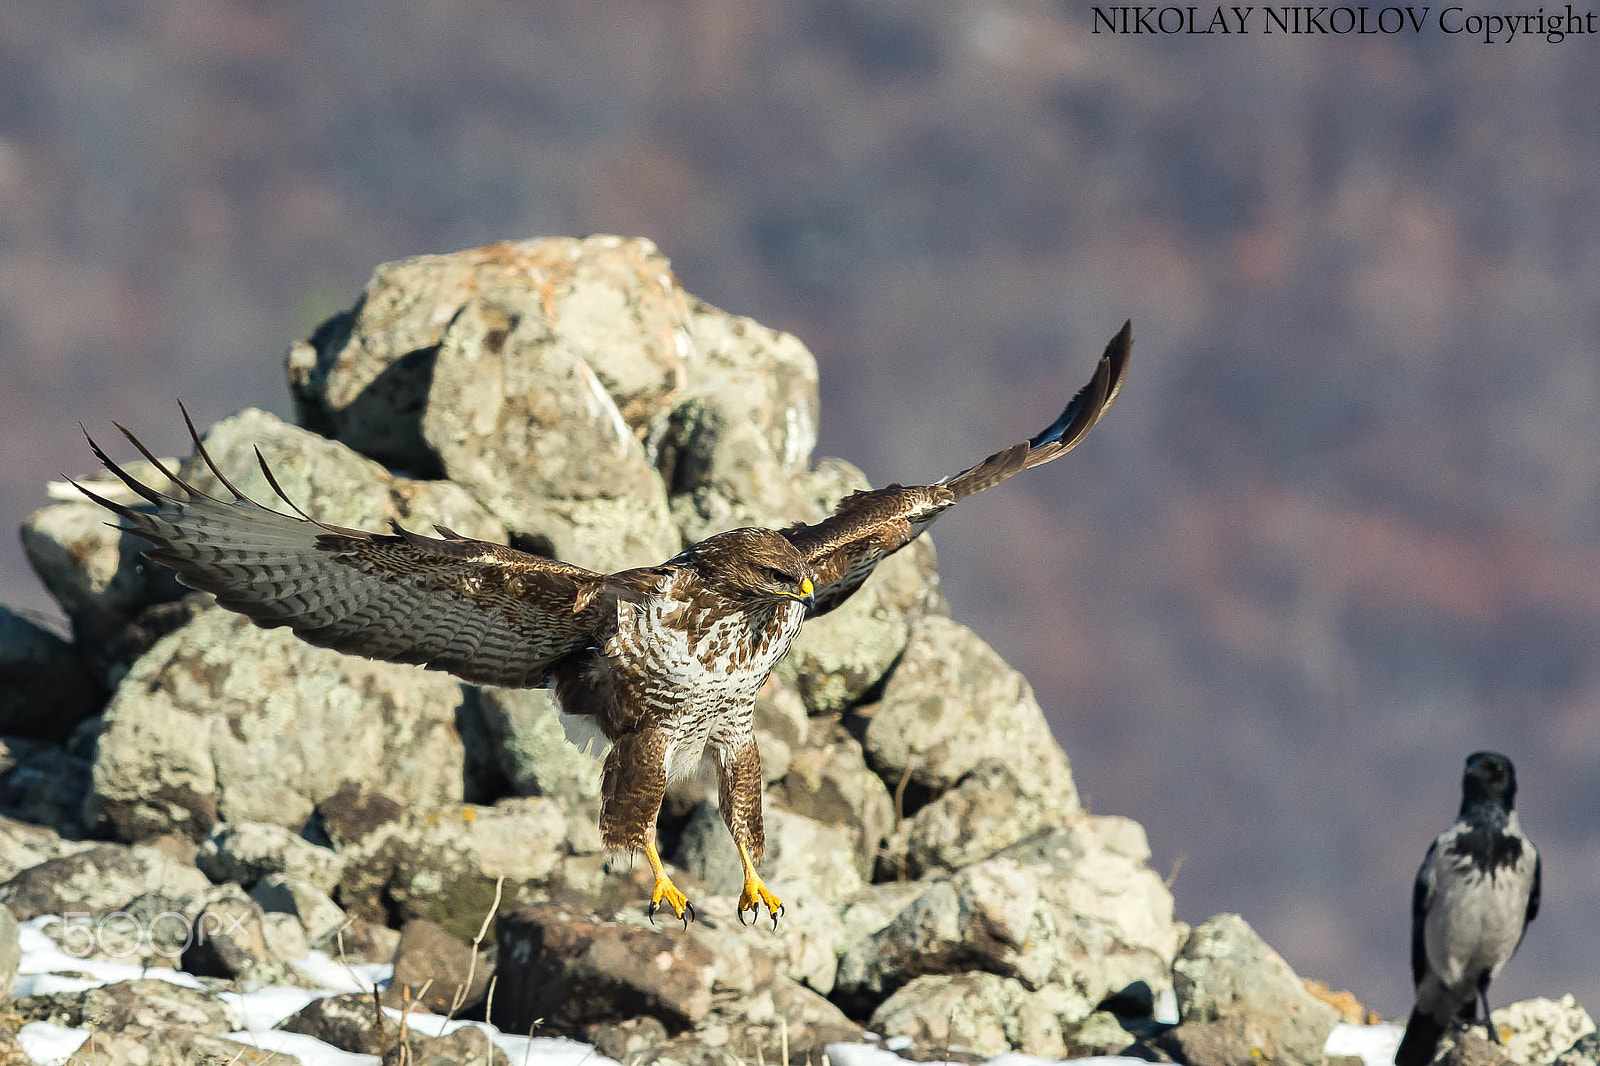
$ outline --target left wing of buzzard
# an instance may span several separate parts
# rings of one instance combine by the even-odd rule
[[[89,439],[99,461],[148,504],[131,508],[77,485],[86,496],[124,518],[128,530],[152,543],[145,556],[172,568],[186,585],[215,594],[218,603],[266,627],[286,626],[312,644],[368,657],[444,670],[471,682],[512,686],[539,686],[554,661],[589,644],[597,621],[603,577],[584,569],[441,530],[441,539],[397,529],[392,536],[318,523],[288,500],[258,453],[267,480],[299,518],[263,507],[235,488],[214,464],[184,412],[198,454],[235,499],[226,501],[204,493],[168,470],[122,425],[116,428],[175,485],[177,494],[158,491],[129,475]]]

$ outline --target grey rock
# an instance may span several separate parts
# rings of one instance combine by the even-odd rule
[[[1244,1042],[1257,1056],[1276,1063],[1319,1063],[1324,1060],[1323,1047],[1338,1018],[1337,1010],[1310,994],[1285,961],[1263,941],[1238,914],[1220,914],[1195,927],[1173,962],[1173,982],[1182,1023],[1168,1041],[1189,1048],[1203,1027],[1206,1040]]]
[[[688,384],[675,408],[654,422],[645,442],[670,490],[672,514],[686,540],[692,542],[726,529],[752,525],[781,527],[792,522],[820,517],[820,510],[805,491],[810,453],[815,446],[818,399],[815,361],[798,340],[702,303],[695,306],[690,327],[695,352]]]
[[[257,880],[250,890],[250,897],[268,914],[281,914],[291,916],[299,922],[309,947],[336,947],[333,935],[347,923],[346,915],[325,891],[313,884],[281,873],[268,873]]]
[[[303,983],[299,977],[269,946],[262,909],[236,885],[228,885],[223,892],[213,893],[195,917],[189,942],[181,957],[181,968],[198,976],[222,978],[234,982],[240,991],[250,991],[271,985]]]
[[[498,921],[496,1021],[507,1032],[525,1031],[538,1019],[553,1033],[581,1035],[589,1025],[645,1015],[656,1017],[671,1032],[679,1032],[704,1020],[711,1011],[716,958],[699,940],[669,929],[594,922],[550,904],[504,913]]]
[[[1240,1063],[1261,1063],[1265,1066],[1307,1062],[1324,1062],[1324,1056],[1308,1060],[1298,1056],[1284,1054],[1260,1020],[1241,1017],[1189,1022],[1156,1035],[1150,1043],[1153,1048],[1170,1056],[1175,1061],[1195,1066],[1236,1066]]]
[[[169,570],[146,562],[140,553],[148,544],[116,529],[113,517],[98,505],[85,499],[49,505],[31,514],[21,526],[21,540],[31,566],[71,620],[77,637],[86,642],[103,642],[147,605],[180,597],[182,590]],[[144,471],[159,485],[166,480],[152,469]]]
[[[664,1025],[650,1014],[636,1017],[614,1021],[593,1023],[584,1029],[583,1039],[594,1046],[597,1052],[619,1062],[641,1062],[651,1053],[670,1045],[671,1040]]]
[[[171,897],[157,892],[146,892],[116,906],[114,910],[67,912],[60,920],[43,922],[41,930],[63,953],[72,958],[105,961],[151,969],[174,969],[189,940],[194,916],[203,904],[202,896]]]
[[[271,956],[284,961],[303,959],[309,954],[311,949],[305,928],[296,916],[279,912],[266,912],[263,907],[261,919],[266,948]]]
[[[443,1036],[430,1037],[411,1032],[385,1052],[381,1060],[382,1066],[511,1066],[511,1061],[506,1054],[493,1044],[484,1030],[470,1026],[463,1026]]]
[[[795,752],[808,742],[809,730],[808,714],[804,702],[795,688],[776,677],[769,677],[768,681],[758,693],[755,702],[754,726],[761,762],[763,784],[768,785],[783,778],[790,770]]]
[[[335,958],[349,961],[386,964],[391,963],[398,948],[399,932],[384,925],[349,916],[333,934],[325,938],[318,946]]]
[[[850,848],[858,871],[863,879],[871,878],[881,844],[896,824],[893,800],[882,780],[868,768],[860,742],[836,725],[832,730],[791,754],[788,772],[769,789],[769,796],[787,810],[824,824],[846,828],[856,837]]]
[[[16,919],[8,907],[0,904],[0,1003],[10,999],[21,957],[18,926]]]
[[[45,741],[0,737],[0,810],[40,826],[47,826],[59,833],[77,837],[84,835],[83,807],[90,783],[91,763],[61,745]]]
[[[716,800],[708,797],[694,807],[679,834],[676,845],[667,857],[675,865],[682,869],[712,893],[737,895],[741,890],[743,882],[740,862],[737,851],[722,821]]]
[[[977,764],[954,787],[916,811],[915,815],[900,822],[882,848],[878,875],[887,878],[915,878],[936,870],[958,870],[1042,830],[1062,825],[1073,819],[1079,806],[1074,792],[1064,789],[1039,789],[1034,781],[1023,779],[1010,763],[992,757]]]
[[[35,1066],[34,1059],[29,1056],[22,1046],[17,1037],[8,1029],[0,1029],[0,1066]]]
[[[308,883],[325,892],[338,883],[344,864],[343,858],[331,849],[317,846],[286,827],[269,823],[247,822],[229,822],[212,830],[201,843],[196,858],[196,865],[216,883],[234,881],[249,886],[269,874],[282,874]]]
[[[839,903],[839,914],[843,930],[842,943],[853,946],[883,929],[930,886],[927,882],[895,881],[868,885]]]
[[[1056,742],[1026,680],[967,628],[944,617],[930,615],[919,620],[911,639],[869,718],[864,743],[870,765],[890,784],[908,775],[910,782],[938,797],[987,760],[997,760],[1013,768],[1018,781],[1062,811],[1077,810],[1077,796],[1066,755]]]
[[[1148,1013],[1132,1018],[1103,1009],[1097,1011],[1071,1026],[1065,1034],[1066,1053],[1067,1057],[1088,1057],[1120,1054],[1142,1039],[1148,1038],[1163,1028],[1149,1019]]]
[[[1570,1047],[1557,1056],[1551,1066],[1600,1066],[1600,1034],[1592,1033],[1580,1038]]]
[[[1164,987],[1181,932],[1173,921],[1171,895],[1146,863],[1148,856],[1120,823],[1102,827],[1099,819],[1081,818],[1074,824],[1024,841],[943,881],[921,883],[923,891],[882,928],[851,945],[841,959],[834,994],[838,1001],[868,1009],[915,976],[980,970],[1017,980],[1032,993],[1054,988],[1049,1004],[1062,1031],[1086,1018],[1110,994],[1141,980],[1152,988]]]
[[[403,919],[427,918],[461,939],[471,940],[493,905],[497,879],[505,877],[504,900],[523,899],[522,889],[549,881],[565,855],[602,852],[595,817],[577,818],[568,803],[556,797],[528,797],[503,801],[492,808],[467,805],[429,809],[410,809],[394,819],[374,826],[366,835],[341,845],[348,861],[338,890],[341,903],[351,915],[380,923],[396,914]]]
[[[493,960],[475,952],[470,944],[454,936],[435,923],[422,919],[412,919],[402,928],[394,962],[394,971],[389,985],[381,997],[385,1005],[393,1008],[415,1003],[435,1014],[457,1016],[474,1012],[483,1005],[493,970]]]
[[[850,943],[836,905],[812,897],[796,896],[785,901],[784,919],[765,945],[780,974],[824,996],[832,992],[836,979],[839,958]]]
[[[680,547],[663,486],[638,439],[646,424],[681,386],[692,347],[684,329],[688,307],[663,258],[646,242],[595,238],[502,244],[448,256],[423,256],[378,268],[358,308],[331,321],[289,355],[291,386],[302,422],[385,462],[427,476],[445,476],[487,508],[519,545],[603,572],[662,560]]]
[[[1551,1062],[1580,1039],[1596,1032],[1595,1022],[1570,992],[1558,1000],[1539,997],[1513,1003],[1493,1012],[1492,1022],[1503,1036],[1505,1050],[1510,1061],[1520,1064],[1542,1064]]]
[[[559,719],[559,710],[548,690],[483,687],[477,693],[480,711],[493,745],[500,769],[514,794],[533,796],[561,794],[593,798],[599,795],[601,762],[593,748],[587,753],[570,743]]]
[[[933,1049],[957,1051],[989,1057],[1015,1050],[1034,1055],[1060,1057],[1065,1054],[1065,1044],[1054,1012],[1033,1005],[1034,994],[1016,980],[989,973],[972,973],[920,976],[907,983],[873,1012],[869,1025],[872,1030],[888,1036],[910,1037],[916,1044]]]
[[[642,497],[621,496],[580,499],[525,497],[516,516],[506,516],[507,524],[513,528],[512,542],[519,548],[601,572],[610,572],[635,566],[655,565],[682,549],[682,541],[673,525],[664,498],[651,491]]]
[[[688,343],[684,333],[687,301],[651,242],[600,236],[579,241],[563,238],[501,243],[448,255],[419,256],[379,266],[355,308],[323,324],[309,341],[291,347],[288,359],[290,386],[301,422],[396,467],[425,470],[439,458],[424,438],[419,420],[430,403],[439,363],[451,357],[441,349],[467,304],[474,299],[499,305],[509,317],[549,332],[556,344],[588,365],[628,425],[640,429],[681,385]]]
[[[504,524],[466,490],[453,482],[441,480],[419,480],[396,475],[389,484],[389,503],[394,519],[407,529],[433,536],[437,526],[446,527],[464,536],[496,543],[509,543],[509,534]]]
[[[1039,902],[1038,878],[1029,870],[1014,861],[995,860],[965,870],[950,880],[931,884],[884,928],[865,941],[850,947],[841,961],[835,990],[849,1002],[871,1004],[918,976],[988,969],[1005,976],[1019,977],[1025,967],[1035,988],[1049,977],[1022,956]]]
[[[341,1051],[356,1054],[381,1055],[385,1046],[385,1031],[397,1028],[398,1023],[384,1015],[369,993],[346,993],[318,998],[276,1024],[275,1029],[314,1037]]]
[[[821,1062],[829,1043],[863,1041],[863,1029],[822,996],[780,975],[751,993],[735,999],[721,998],[713,1012],[693,1033],[686,1034],[660,1050],[653,1061],[709,1061],[692,1057],[694,1050],[715,1051],[728,1057],[721,1060],[741,1065],[762,1061],[784,1062],[782,1051],[787,1046],[789,1063]]]
[[[69,1028],[111,1033],[128,1029],[151,1031],[174,1025],[194,1032],[220,1035],[237,1029],[240,1023],[232,1008],[215,994],[157,979],[141,979],[117,982],[83,990],[31,996],[14,1002],[11,1009],[27,1021],[43,1021]]]
[[[770,329],[749,318],[729,314],[702,301],[694,301],[688,326],[695,354],[685,395],[698,400],[703,411],[715,411],[723,425],[748,425],[759,431],[766,452],[786,474],[804,473],[816,443],[819,406],[818,377],[815,359],[796,336]],[[715,470],[715,461],[701,467]]]
[[[545,533],[549,515],[537,501],[625,500],[641,528],[647,515],[668,521],[666,493],[641,444],[586,361],[563,343],[543,320],[520,316],[488,297],[470,299],[456,315],[442,337],[421,429],[449,479],[464,487],[514,530]],[[658,556],[603,564],[607,570],[661,560]],[[593,568],[596,560],[570,560]],[[677,540],[669,522],[669,540]]]
[[[73,646],[47,630],[0,605],[0,735],[60,739],[69,734],[78,723],[99,713],[107,695]]]
[[[211,886],[202,873],[191,865],[185,864],[152,847],[102,843],[73,853],[52,858],[22,870],[0,886],[0,898],[20,921],[44,915],[60,915],[72,912],[99,914],[115,910],[138,896],[151,892],[175,898],[202,892]]]
[[[300,828],[316,804],[348,780],[390,790],[404,802],[435,806],[461,800],[464,756],[454,719],[464,698],[461,684],[446,676],[407,666],[379,663],[306,645],[284,629],[260,630],[238,615],[213,607],[165,639],[134,665],[107,709],[95,763],[89,813],[127,840],[175,832],[199,839],[222,821],[256,821]]]
[[[299,1057],[279,1052],[264,1052],[251,1045],[181,1027],[167,1026],[150,1029],[132,1027],[111,1031],[96,1031],[67,1061],[66,1066],[102,1066],[106,1063],[115,1063],[121,1066],[270,1066],[301,1066]]]
[[[766,849],[759,872],[772,891],[784,900],[805,898],[818,902],[845,898],[860,888],[864,881],[856,865],[857,831],[836,825],[828,825],[768,803],[764,811]],[[737,895],[743,886],[742,866],[714,799],[705,800],[693,810],[671,855],[672,861],[716,893]]]
[[[859,871],[857,860],[858,838],[856,830],[842,826],[828,824],[770,805],[765,812],[767,848],[763,864],[764,876],[773,890],[781,897],[827,901],[841,900],[855,893],[865,882]]]

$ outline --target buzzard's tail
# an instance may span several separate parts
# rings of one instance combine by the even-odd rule
[[[1395,1066],[1427,1066],[1432,1061],[1439,1040],[1445,1030],[1445,1025],[1418,1010],[1413,1010],[1396,1053]]]
[[[1124,382],[1131,344],[1131,321],[1126,323],[1109,343],[1090,382],[1073,397],[1061,414],[1051,425],[1030,439],[999,452],[941,483],[958,500],[992,486],[1019,472],[1053,460],[1073,449],[1113,404]]]

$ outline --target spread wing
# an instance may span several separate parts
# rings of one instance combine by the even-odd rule
[[[553,662],[590,644],[601,615],[607,579],[593,572],[438,528],[439,539],[396,528],[392,536],[323,524],[306,515],[287,499],[258,451],[258,459],[271,486],[300,517],[278,513],[249,500],[223,476],[204,449],[185,410],[184,417],[201,458],[235,498],[228,502],[200,491],[168,470],[123,426],[116,427],[174,483],[177,496],[143,485],[111,460],[91,438],[89,443],[102,463],[150,506],[129,507],[77,486],[86,496],[123,517],[129,530],[153,544],[144,555],[173,569],[183,584],[215,594],[218,603],[266,627],[287,626],[308,643],[371,658],[447,671],[473,683],[539,687]]]
[[[1090,382],[1074,396],[1058,418],[1039,434],[988,457],[974,466],[931,485],[910,487],[892,485],[887,488],[857,492],[841,501],[833,515],[815,524],[794,526],[783,533],[806,557],[816,572],[816,603],[811,616],[828,613],[856,591],[882,559],[909,543],[946,508],[1023,470],[1049,462],[1074,448],[1110,407],[1123,386],[1131,343],[1131,323],[1126,323],[1108,345]]]

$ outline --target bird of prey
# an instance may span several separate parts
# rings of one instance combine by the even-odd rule
[[[761,764],[752,726],[755,696],[806,620],[832,611],[854,593],[884,557],[904,547],[955,502],[1070,451],[1107,411],[1123,386],[1132,332],[1126,323],[1105,350],[1091,379],[1044,431],[934,484],[855,492],[822,521],[783,529],[740,528],[710,536],[661,564],[605,574],[436,528],[437,538],[400,528],[383,534],[323,524],[290,502],[257,452],[268,482],[294,515],[268,509],[243,496],[216,466],[184,411],[199,457],[234,498],[223,500],[182,481],[120,424],[116,428],[173,483],[167,492],[145,485],[115,464],[91,438],[96,457],[146,503],[129,507],[78,488],[125,520],[125,528],[152,543],[144,555],[173,569],[181,581],[264,627],[286,626],[311,644],[371,658],[445,670],[471,684],[551,688],[563,714],[583,720],[611,741],[602,769],[601,832],[607,848],[643,852],[655,876],[648,914],[664,905],[687,924],[693,907],[665,871],[656,846],[656,822],[667,784],[696,770],[704,754],[713,756],[722,815],[742,862],[744,883],[737,914],[766,907],[775,927],[782,906],[755,871],[764,849]]]
[[[1417,1000],[1395,1058],[1396,1066],[1425,1066],[1433,1059],[1438,1040],[1454,1019],[1471,1025],[1480,1003],[1490,1038],[1498,1042],[1486,996],[1488,986],[1508,962],[1540,907],[1542,860],[1523,832],[1514,806],[1516,782],[1512,761],[1500,753],[1481,751],[1467,757],[1462,786],[1462,800],[1457,820],[1432,843],[1418,872],[1413,893],[1412,968]]]

